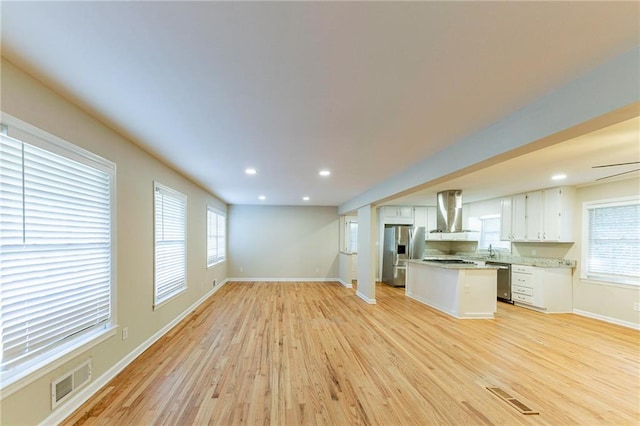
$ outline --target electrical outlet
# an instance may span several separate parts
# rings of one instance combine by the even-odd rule
[[[634,311],[640,311],[640,302],[634,302],[633,307]]]
[[[216,279],[214,279],[212,284],[214,288],[216,285]]]
[[[123,341],[128,339],[128,327],[123,327],[122,330],[122,339]]]
[[[243,271],[243,267],[240,267],[239,270],[242,274]]]

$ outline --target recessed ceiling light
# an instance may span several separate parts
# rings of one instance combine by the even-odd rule
[[[303,201],[309,201],[310,199],[310,197],[306,196],[304,196],[303,199]]]
[[[245,168],[245,173],[249,175],[255,175],[257,173],[256,169],[252,168],[247,168],[246,170]]]
[[[320,176],[325,177],[329,176],[332,173],[328,170],[321,170],[319,173]]]
[[[266,200],[266,196],[262,195],[261,194],[258,198],[260,199],[258,200]]]
[[[552,180],[562,180],[566,178],[568,176],[565,174],[557,174],[552,176]]]

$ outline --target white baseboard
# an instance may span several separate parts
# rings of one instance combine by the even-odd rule
[[[340,284],[347,288],[353,288],[353,287],[352,283],[348,283],[344,281],[341,279],[338,280]]]
[[[367,303],[370,304],[376,304],[376,299],[371,299],[367,297],[363,294],[357,290],[356,295]]]
[[[74,412],[92,396],[96,393],[140,355],[154,343],[167,333],[188,315],[217,291],[230,280],[226,279],[221,282],[161,329],[124,357],[117,363],[99,377],[95,379],[75,395],[68,401],[50,414],[40,425],[57,425],[62,422]]]
[[[587,317],[599,320],[613,324],[618,325],[637,330],[640,330],[640,324],[622,320],[602,315],[590,312],[577,309],[573,309],[573,313],[578,315]]]
[[[338,278],[229,278],[225,281],[230,282],[291,282],[338,282],[342,281]]]

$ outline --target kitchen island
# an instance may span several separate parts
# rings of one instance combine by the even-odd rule
[[[457,318],[465,319],[484,318],[494,318],[497,304],[497,267],[480,263],[446,264],[425,260],[407,260],[407,266],[405,291],[407,296]]]

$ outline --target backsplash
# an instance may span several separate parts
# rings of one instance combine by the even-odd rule
[[[501,261],[507,263],[511,263],[545,267],[566,267],[575,268],[577,261],[563,258],[572,244],[546,244],[531,245],[529,248],[525,243],[518,247],[514,244],[512,246],[513,253],[505,253],[497,252],[494,257],[490,259],[486,251],[477,252],[477,243],[459,241],[461,242],[447,242],[427,241],[424,257],[443,256],[451,256],[453,255],[478,260],[486,260]],[[542,257],[527,255],[537,251],[549,255],[558,255],[558,257]]]
[[[531,257],[518,256],[504,253],[498,253],[491,259],[486,252],[479,252],[459,251],[454,253],[433,248],[429,248],[424,251],[423,257],[439,257],[454,256],[477,260],[489,260],[510,263],[544,267],[566,267],[575,268],[577,263],[575,260],[555,258]]]

